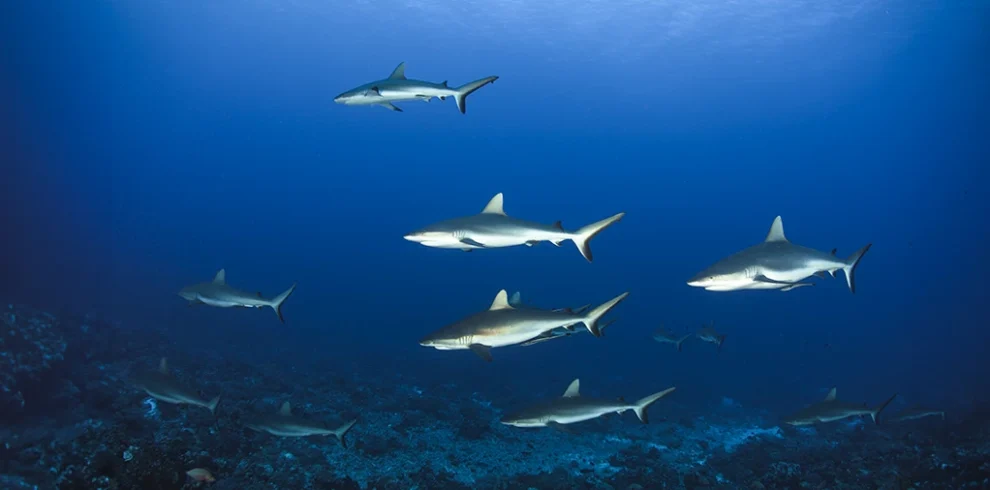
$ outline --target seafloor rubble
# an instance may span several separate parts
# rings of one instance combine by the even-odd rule
[[[978,414],[947,424],[934,419],[903,427],[840,423],[814,429],[782,429],[745,410],[719,410],[704,415],[667,409],[667,420],[644,426],[616,416],[574,426],[572,432],[516,429],[497,423],[502,413],[479,395],[450,384],[422,388],[411,375],[304,375],[284,366],[226,360],[219,356],[168,353],[177,376],[195,383],[206,394],[224,393],[217,416],[202,408],[154,403],[129,383],[135,358],[152,367],[170,344],[164,332],[137,331],[90,317],[54,315],[15,305],[4,305],[0,341],[0,489],[276,489],[511,489],[695,489],[714,488],[869,489],[990,488],[990,418]],[[282,438],[245,429],[243,421],[251,415],[274,410],[286,397],[257,398],[258,393],[294,393],[295,411],[333,426],[356,415],[360,423],[346,436],[348,447],[341,447],[333,437]],[[185,472],[193,468],[208,468],[217,479],[211,483],[193,481]]]

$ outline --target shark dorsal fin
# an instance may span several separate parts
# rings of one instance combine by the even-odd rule
[[[503,193],[498,193],[492,198],[482,211],[482,214],[493,214],[506,215],[503,209]]]
[[[828,394],[826,396],[824,400],[826,402],[831,402],[836,400],[836,387],[832,387]]]
[[[222,285],[226,284],[225,275],[225,269],[220,269],[216,274],[213,280],[214,285],[215,284]]]
[[[553,227],[561,231],[563,231],[562,221],[558,220],[553,225]]]
[[[278,412],[278,415],[285,416],[291,416],[292,414],[291,409],[291,405],[289,401],[285,401],[281,406]]]
[[[787,240],[785,235],[781,216],[777,216],[774,221],[766,237],[765,242],[786,242]]]
[[[837,248],[833,248],[830,253],[830,255],[835,256],[837,252]]]
[[[510,306],[517,306],[521,304],[521,294],[518,290],[509,297],[508,302]]]
[[[167,360],[164,356],[160,359],[159,368],[159,372],[163,374],[169,374],[167,362]]]
[[[388,78],[391,79],[406,79],[405,73],[405,63],[401,62],[393,71]]]
[[[569,398],[576,397],[580,396],[579,389],[580,384],[579,379],[574,379],[570,384],[563,395],[564,398]]]
[[[502,289],[496,296],[491,305],[489,309],[490,310],[512,309],[512,307],[508,301],[508,296],[506,290]]]

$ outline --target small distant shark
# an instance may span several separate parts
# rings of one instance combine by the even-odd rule
[[[255,294],[248,293],[227,285],[225,278],[225,269],[221,269],[215,276],[213,281],[201,283],[186,287],[180,290],[178,295],[189,301],[190,306],[201,304],[217,307],[244,307],[253,308],[272,307],[281,322],[285,323],[281,310],[282,303],[294,292],[296,284],[292,285],[289,289],[272,299],[264,299],[260,292]]]
[[[455,88],[449,88],[446,80],[440,84],[405,78],[405,63],[401,62],[393,71],[388,78],[367,83],[343,93],[334,98],[334,102],[345,105],[378,105],[400,113],[403,111],[392,102],[419,100],[429,102],[434,96],[444,100],[448,97],[454,97],[457,107],[463,115],[466,111],[466,97],[486,84],[492,83],[500,77],[491,76],[480,79]]]
[[[583,329],[576,329],[575,324],[548,331],[533,339],[519,344],[522,346],[528,346],[549,340],[563,338],[578,333],[588,331]],[[521,293],[517,291],[510,295],[508,301],[510,305],[515,308],[524,308],[531,307],[522,302]],[[563,308],[551,310],[557,312],[563,312],[583,314],[592,306],[589,304],[576,308]],[[614,319],[599,325],[600,332],[604,335],[604,331],[606,327],[614,323]]]
[[[869,415],[875,424],[879,424],[878,416],[897,395],[893,395],[877,408],[869,408],[864,404],[846,403],[836,399],[836,388],[833,387],[823,401],[804,408],[789,416],[783,418],[784,423],[795,426],[803,426],[831,422],[864,415]]]
[[[550,427],[575,423],[589,420],[613,413],[621,413],[632,409],[643,423],[648,423],[647,409],[656,401],[674,391],[674,387],[655,393],[630,404],[619,399],[614,401],[584,397],[579,396],[579,380],[575,379],[569,386],[562,397],[550,400],[509,415],[502,419],[502,424],[518,427]]]
[[[946,419],[945,412],[941,410],[936,410],[917,407],[913,407],[911,408],[905,409],[900,412],[889,420],[891,422],[902,422],[916,420],[932,416],[939,416],[943,421]]]
[[[588,330],[576,328],[573,326],[568,326],[555,329],[547,332],[535,338],[520,344],[522,346],[529,346],[550,340],[563,338],[584,332]],[[599,324],[598,328],[603,337],[606,328],[613,324],[617,320],[613,319]]]
[[[659,329],[654,332],[653,337],[654,340],[660,343],[667,343],[674,344],[676,347],[678,352],[682,351],[682,346],[683,342],[694,335],[689,333],[683,336],[677,336],[671,332],[667,331],[662,325]]]
[[[698,331],[697,335],[699,339],[706,342],[713,343],[717,346],[717,351],[720,352],[723,343],[725,339],[726,335],[718,333],[714,328],[714,322],[709,323],[711,324],[705,326]]]
[[[758,289],[776,289],[787,291],[800,287],[814,285],[801,280],[826,272],[833,275],[838,269],[844,271],[849,289],[855,294],[855,270],[864,254],[870,249],[871,243],[865,246],[845,260],[840,259],[836,256],[791,243],[785,236],[781,217],[777,215],[763,243],[752,246],[719,261],[698,274],[686,283],[691,286],[704,288],[709,291],[728,291]]]
[[[548,241],[559,247],[564,241],[571,240],[589,263],[593,260],[589,241],[607,227],[622,219],[625,213],[619,213],[608,218],[581,228],[574,232],[564,231],[559,220],[553,225],[546,225],[514,218],[507,216],[503,208],[503,194],[499,193],[493,197],[480,214],[441,221],[422,229],[406,235],[404,239],[430,247],[470,251],[476,249],[497,248],[524,245],[532,246],[540,242]]]
[[[432,333],[420,341],[420,345],[441,350],[470,350],[486,361],[492,361],[491,348],[520,344],[538,337],[552,330],[567,326],[583,323],[591,334],[597,337],[602,336],[598,324],[602,317],[629,295],[624,293],[586,313],[577,313],[562,311],[543,310],[531,307],[515,308],[508,303],[508,296],[506,290],[501,290],[496,296],[489,309],[476,313]]]
[[[344,437],[357,421],[356,418],[335,429],[330,429],[324,424],[310,421],[294,416],[290,404],[287,400],[274,415],[258,418],[246,424],[248,428],[261,432],[267,432],[274,435],[284,437],[303,437],[315,435],[334,435],[343,447],[347,447]]]
[[[186,386],[169,373],[166,358],[161,358],[158,370],[154,371],[139,372],[135,377],[134,384],[153,398],[159,401],[174,404],[186,404],[208,408],[213,414],[219,402],[220,395],[209,401],[204,400],[197,391]]]

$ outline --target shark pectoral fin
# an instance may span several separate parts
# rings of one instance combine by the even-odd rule
[[[388,102],[385,102],[378,104],[393,111],[399,112],[403,112],[404,111],[400,108]]]
[[[806,286],[811,286],[814,284],[810,283],[790,282],[774,280],[767,277],[763,275],[758,275],[753,277],[753,281],[771,284],[777,284],[785,287],[780,288],[783,291],[788,291],[799,287]]]
[[[460,240],[460,243],[466,244],[476,248],[486,248],[486,246],[482,244],[481,243],[469,238],[464,238]]]
[[[780,291],[784,292],[793,290],[794,289],[806,286],[814,286],[814,284],[812,283],[795,283],[793,284],[780,289]]]
[[[490,351],[490,347],[480,344],[471,344],[469,346],[470,350],[487,362],[492,362],[493,358]]]
[[[187,306],[192,307],[202,305],[206,304],[201,301],[197,300],[190,300],[189,302],[188,300]]]

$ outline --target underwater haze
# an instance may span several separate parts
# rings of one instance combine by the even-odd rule
[[[0,453],[4,488],[887,488],[905,478],[919,488],[959,488],[971,481],[988,486],[990,468],[951,451],[964,446],[977,462],[990,454],[987,276],[990,275],[990,2],[840,0],[822,1],[319,0],[16,2],[0,7],[5,102],[0,105],[5,232],[0,298],[13,333],[21,321],[51,322],[53,330],[25,344],[1,343],[4,391],[21,397],[0,403],[7,440],[27,441]],[[595,307],[628,290],[600,339],[581,331],[558,341],[491,349],[491,363],[469,350],[436,350],[419,342],[446,325],[488,308],[501,289],[538,308]],[[868,243],[852,295],[842,271],[791,290],[708,291],[686,283],[716,261],[765,240],[774,218],[781,215],[789,241],[845,259]],[[470,251],[432,248],[402,238],[439,220],[478,214],[498,192],[506,215],[571,230],[626,212],[593,240],[594,261],[586,261],[570,241]],[[576,377],[583,395],[626,401],[676,386],[652,407],[647,429],[631,414],[557,428],[526,429],[498,423],[505,413],[560,395]],[[448,100],[394,102],[402,111],[335,103],[335,97],[361,85],[387,78],[402,61],[406,77],[455,87],[494,75],[496,81],[470,94],[464,115]],[[332,436],[300,439],[247,431],[237,421],[292,401],[294,411],[334,427],[358,415],[345,449]],[[176,294],[190,284],[209,282],[224,268],[227,283],[267,299],[298,285],[281,309],[285,324],[269,308],[212,308]],[[832,386],[840,399],[873,407],[898,394],[875,427],[869,417],[797,430],[781,419],[804,406],[822,400]],[[130,374],[167,358],[177,376],[210,398],[222,396],[216,411],[174,405],[134,384]],[[944,410],[946,421],[921,420],[922,434],[906,434],[882,418],[913,406]],[[682,350],[653,340],[659,326],[681,336],[713,322],[725,345],[687,340]],[[894,455],[927,446],[947,467],[907,476]],[[832,478],[835,455],[864,454],[852,464],[860,473]],[[202,481],[185,471],[206,467],[216,481]],[[24,455],[45,442],[40,464]],[[71,460],[106,453],[104,464]],[[49,340],[56,351],[28,355]],[[171,461],[135,470],[138,461]]]

